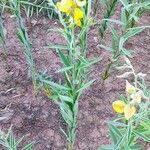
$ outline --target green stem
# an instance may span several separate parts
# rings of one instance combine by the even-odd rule
[[[105,80],[110,76],[110,71],[112,67],[113,63],[111,60],[109,63],[108,63],[103,75],[102,74],[102,79]]]
[[[97,6],[99,1],[97,0],[96,0],[94,6],[94,13],[93,11],[94,18],[96,15],[98,6]]]
[[[73,150],[74,145],[73,147],[74,144],[71,142],[70,143],[69,141],[67,150]]]
[[[104,19],[108,19],[113,15],[115,7],[117,3],[117,0],[111,0],[108,2],[106,2],[106,6],[108,6],[104,9],[106,9],[104,13]],[[102,21],[102,22],[99,28],[99,33],[102,39],[104,38],[104,33],[107,27],[107,20],[106,20]]]
[[[27,61],[30,68],[32,81],[34,90],[34,94],[36,95],[37,94],[36,81],[36,72],[35,65],[32,54],[31,49],[30,43],[26,29],[23,23],[23,21],[21,15],[20,9],[20,5],[17,0],[13,0],[13,1],[10,0],[10,5],[15,16],[17,20],[19,28],[20,28],[19,33],[18,35],[20,40],[23,44],[24,48],[24,52],[26,56]]]
[[[5,43],[6,40],[4,30],[3,22],[2,18],[2,14],[0,11],[0,40],[2,44],[3,50],[3,57],[5,64],[6,71],[9,72],[10,70],[10,68],[8,62],[8,55],[6,49],[6,41]]]
[[[90,18],[91,8],[91,0],[88,0],[88,4],[87,2],[88,6],[87,13],[87,18]]]

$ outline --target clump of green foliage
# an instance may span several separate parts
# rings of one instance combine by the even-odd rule
[[[97,0],[94,1],[95,6],[91,0],[61,1],[56,4],[56,1],[50,0],[46,1],[36,0],[27,0],[29,1],[21,0],[4,0],[0,2],[0,9],[2,13],[7,8],[11,10],[17,21],[19,29],[17,34],[24,47],[24,51],[33,83],[35,96],[37,93],[37,89],[42,89],[51,100],[59,106],[61,114],[66,124],[67,128],[60,129],[65,135],[67,142],[67,150],[73,150],[76,138],[77,121],[79,101],[83,91],[96,81],[94,79],[90,79],[89,75],[91,71],[91,66],[101,60],[100,58],[88,59],[87,54],[88,36],[90,27],[95,24],[91,17],[92,7],[93,5],[96,13],[96,8]],[[121,96],[121,113],[112,121],[108,121],[108,125],[112,141],[111,145],[103,146],[103,150],[120,150],[124,149],[127,150],[143,149],[143,144],[139,145],[139,139],[150,143],[149,135],[150,136],[149,125],[150,127],[150,114],[149,110],[150,104],[150,94],[144,80],[144,74],[140,73],[136,73],[129,59],[131,59],[133,55],[133,51],[125,48],[126,42],[132,37],[140,33],[150,26],[142,26],[138,27],[137,23],[139,19],[146,11],[150,9],[150,2],[146,0],[103,0],[102,3],[105,9],[104,12],[104,18],[99,27],[100,36],[103,40],[104,44],[99,46],[107,50],[112,54],[107,66],[102,76],[103,80],[105,80],[110,76],[112,68],[126,69],[130,70],[118,77],[128,78],[131,74],[134,78],[134,90],[140,92],[141,102],[135,102],[136,91],[132,96],[126,93],[126,96]],[[50,50],[55,48],[63,65],[63,67],[56,72],[63,74],[63,79],[58,82],[53,82],[51,76],[47,76],[46,72],[39,73],[36,69],[36,67],[32,53],[31,44],[21,14],[22,10],[26,12],[27,17],[31,17],[35,11],[38,17],[40,12],[47,12],[50,17],[53,11],[56,13],[61,24],[61,28],[54,29],[50,29],[51,31],[59,33],[67,43],[64,45],[59,44],[52,45],[54,44],[49,45]],[[17,146],[23,140],[16,141],[11,130],[10,129],[7,135],[2,133],[0,136],[0,143],[9,150],[17,150]],[[114,20],[110,17],[115,13],[115,9],[118,4],[122,4],[121,13],[121,20]],[[105,31],[108,27],[112,35],[111,46],[107,46],[104,41]],[[0,39],[4,48],[5,45],[5,38],[2,21],[0,19]],[[121,35],[113,25],[114,23],[118,24],[121,29]],[[31,150],[33,143],[31,143],[21,150]],[[125,58],[125,64],[120,63],[120,59]],[[131,100],[133,96],[135,101]]]
[[[18,148],[21,143],[23,139],[23,137],[18,140],[16,139],[13,133],[12,128],[13,127],[10,127],[7,133],[5,133],[0,130],[0,145],[1,145],[7,150],[19,150]],[[22,150],[32,150],[32,148],[34,144],[34,142],[30,142],[32,143],[28,144],[21,149]]]
[[[20,9],[20,4],[16,1],[18,0],[10,0],[9,2],[11,10],[16,18],[19,26],[18,34],[17,32],[18,37],[23,44],[24,46],[24,53],[26,57],[26,59],[28,63],[30,69],[29,70],[31,73],[32,80],[34,88],[34,92],[36,96],[36,74],[37,76],[35,65],[32,54],[31,50],[30,41],[25,27],[21,16]]]
[[[117,150],[128,149],[132,150],[136,149],[141,150],[145,149],[145,146],[144,141],[146,144],[146,142],[150,143],[150,108],[150,92],[144,80],[145,74],[141,73],[142,72],[136,73],[131,63],[128,58],[125,58],[125,63],[117,69],[125,70],[125,73],[117,77],[119,78],[123,78],[127,79],[131,76],[135,78],[132,86],[127,80],[126,89],[126,96],[121,95],[119,99],[120,99],[113,103],[113,107],[118,114],[118,115],[114,120],[110,121],[108,121],[108,125],[111,141],[112,139],[112,143],[111,145],[107,145],[102,147],[101,150]],[[139,142],[142,141],[144,142]]]
[[[68,16],[62,17],[64,16],[58,9],[54,3],[50,0],[49,0],[49,4],[53,7],[58,14],[60,22],[63,26],[63,28],[61,29],[56,29],[52,30],[52,31],[60,33],[65,39],[68,43],[65,45],[49,45],[49,48],[53,48],[57,49],[58,54],[64,66],[64,67],[59,70],[58,71],[58,72],[63,74],[65,82],[63,83],[57,83],[47,80],[39,79],[45,83],[47,83],[52,91],[52,96],[51,94],[50,98],[55,100],[53,101],[60,107],[60,111],[63,118],[67,125],[67,131],[63,129],[61,129],[65,136],[66,136],[68,143],[68,150],[73,150],[76,137],[77,120],[78,110],[78,105],[80,97],[83,91],[92,84],[95,80],[87,81],[89,80],[87,75],[89,74],[88,68],[93,64],[99,61],[101,59],[97,59],[89,60],[86,55],[87,45],[87,37],[89,28],[91,25],[91,20],[89,17],[91,9],[91,1],[87,1],[89,2],[82,9],[85,15],[83,19],[82,25],[80,27],[78,32],[77,27],[73,22],[69,23],[68,20],[70,16]]]
[[[145,11],[150,10],[150,2],[146,1],[140,2],[132,2],[132,3],[125,0],[123,1],[121,1],[123,6],[121,10],[121,20],[117,20],[109,19],[110,18],[106,15],[105,19],[104,20],[100,26],[101,31],[100,29],[101,37],[105,36],[104,35],[104,32],[107,26],[112,34],[112,43],[111,47],[108,47],[104,45],[101,45],[99,46],[111,52],[112,56],[110,59],[104,72],[102,75],[103,80],[105,80],[109,77],[111,73],[111,69],[115,67],[115,66],[119,64],[119,59],[123,57],[124,56],[131,58],[133,57],[133,51],[129,50],[124,47],[128,40],[132,37],[138,34],[144,30],[145,28],[149,28],[149,26],[142,26],[138,27],[137,24],[138,21]],[[120,26],[122,34],[117,33],[120,32],[114,27],[113,26],[114,23],[118,24]]]
[[[17,3],[20,5],[21,11],[24,11],[27,17],[30,18],[34,15],[38,16],[37,17],[41,15],[48,16],[50,18],[57,18],[57,16],[53,9],[52,8],[48,6],[47,0],[17,0]],[[2,12],[4,12],[4,11],[9,9],[10,5],[9,4],[9,0],[1,0],[0,3],[0,7]],[[56,0],[53,1],[56,3]]]
[[[2,19],[2,15],[0,12],[0,44],[2,45],[3,51],[3,57],[5,64],[6,71],[8,71],[9,73],[10,69],[8,62],[8,56],[6,48],[6,39],[4,31],[3,20]]]

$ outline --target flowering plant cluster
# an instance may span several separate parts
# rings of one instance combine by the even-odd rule
[[[126,79],[126,86],[125,91],[126,95],[125,96],[121,95],[120,100],[113,101],[112,106],[114,110],[118,114],[114,119],[107,122],[108,124],[110,136],[112,141],[112,145],[106,145],[102,147],[102,150],[117,149],[115,150],[132,149],[130,150],[135,149],[138,147],[139,150],[143,150],[145,149],[144,144],[144,142],[150,142],[150,132],[149,128],[150,122],[150,93],[145,83],[144,78],[147,75],[140,72],[136,73],[130,61],[126,56],[125,59],[125,64],[121,66],[120,66],[116,68],[127,71],[123,74],[116,77]],[[133,84],[129,83],[127,79],[132,76],[134,79]],[[144,141],[141,145],[139,141],[139,140],[143,140]]]
[[[113,102],[113,105],[112,103],[113,108],[116,112],[122,114],[123,112],[126,119],[127,120],[128,120],[133,117],[137,110],[136,109],[141,102],[141,97],[142,93],[139,89],[139,92],[138,89],[137,89],[126,80],[126,90],[127,98],[125,103],[123,100],[118,100]]]
[[[83,8],[86,4],[86,0],[81,1],[79,0],[62,0],[62,1],[57,3],[57,8],[58,6],[59,11],[63,12],[68,17],[65,19],[69,19],[69,23],[73,24],[73,23],[80,27],[82,23],[81,24],[83,17],[84,19],[84,13]]]
[[[9,0],[9,5],[8,7],[12,12],[18,22],[19,28],[17,35],[24,47],[24,53],[30,69],[32,81],[33,81],[34,93],[36,96],[39,89],[43,91],[60,109],[61,114],[66,126],[60,129],[65,136],[67,142],[67,150],[74,150],[76,138],[78,122],[78,111],[79,101],[83,91],[96,81],[95,80],[97,79],[89,80],[89,76],[91,69],[90,67],[101,60],[101,58],[90,59],[87,55],[89,30],[93,23],[96,16],[92,16],[95,12],[90,8],[94,6],[96,11],[97,9],[98,0],[62,0],[58,2],[51,0],[47,0],[49,8],[56,12],[62,28],[50,29],[53,32],[59,33],[65,39],[65,44],[63,45],[59,43],[47,46],[52,49],[56,49],[59,57],[62,63],[63,67],[55,72],[63,74],[63,78],[60,78],[59,82],[53,81],[51,76],[47,75],[46,71],[42,73],[36,70],[36,64],[32,55],[32,49],[30,40],[21,15],[22,10],[21,3],[28,4],[32,4],[34,7],[36,0],[33,4],[23,1],[13,0]],[[103,82],[110,76],[112,69],[117,68],[123,70],[131,70],[126,72],[122,75],[118,76],[120,78],[126,78],[125,95],[120,97],[120,99],[113,102],[112,107],[117,114],[116,118],[108,121],[108,125],[111,139],[112,139],[112,144],[104,146],[101,150],[143,150],[143,143],[140,145],[138,140],[142,140],[145,142],[150,142],[150,93],[145,83],[144,77],[144,73],[136,73],[129,59],[132,58],[132,50],[126,49],[125,44],[130,38],[143,31],[148,26],[136,27],[138,20],[147,9],[150,9],[150,3],[146,0],[101,0],[105,8],[104,13],[104,18],[99,27],[99,32],[104,45],[97,45],[102,48],[110,51],[112,55],[108,60],[108,64],[105,70],[102,74]],[[16,143],[16,140],[11,131],[5,136],[0,136],[0,143],[9,150],[16,149],[21,140]],[[0,41],[3,45],[5,56],[5,60],[6,62],[5,43],[5,36],[3,30],[2,18],[0,13]],[[114,20],[109,18],[115,13],[115,8],[119,2],[122,4],[121,11],[120,20]],[[105,31],[108,27],[112,35],[111,46],[108,47],[105,42]],[[31,150],[33,143],[29,143],[23,150]],[[134,78],[133,82],[129,81],[130,75]],[[116,30],[112,23],[118,23]],[[126,64],[122,65],[122,60],[124,58]],[[118,29],[119,25],[121,30],[121,35]],[[1,2],[0,4],[0,11],[1,9]],[[39,8],[41,6],[35,6]]]

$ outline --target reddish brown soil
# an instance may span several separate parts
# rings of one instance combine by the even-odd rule
[[[60,131],[60,126],[64,126],[64,123],[57,106],[42,93],[38,93],[37,98],[33,94],[33,90],[31,80],[29,76],[28,67],[23,52],[23,48],[18,39],[16,38],[17,26],[15,18],[11,17],[9,13],[5,13],[4,16],[4,22],[6,30],[8,57],[11,70],[8,74],[5,69],[5,64],[0,56],[0,110],[4,109],[7,105],[8,108],[6,113],[8,118],[0,122],[0,126],[5,132],[12,123],[14,132],[18,138],[24,136],[23,145],[31,141],[35,140],[34,150],[66,150],[66,144],[64,136]],[[75,150],[97,150],[101,145],[110,143],[109,142],[107,127],[105,121],[106,121],[114,117],[115,115],[111,107],[111,103],[116,99],[124,92],[125,86],[124,80],[116,78],[117,71],[113,71],[112,75],[102,86],[102,81],[100,77],[109,57],[109,52],[103,50],[98,47],[99,42],[99,38],[96,25],[91,29],[88,40],[88,57],[101,57],[104,59],[94,66],[95,68],[91,75],[92,78],[97,78],[97,80],[91,88],[84,93],[80,101],[78,117],[78,121],[77,138],[75,146]],[[64,43],[64,40],[58,35],[47,30],[59,27],[58,21],[50,20],[45,17],[38,19],[32,19],[30,24],[26,23],[31,41],[32,45],[32,50],[35,59],[36,65],[39,70],[46,69],[52,75],[61,65],[59,58],[55,52],[45,47],[47,45],[53,43]],[[128,42],[127,46],[134,50],[135,54],[134,53],[133,63],[138,71],[141,71],[147,74],[146,80],[149,86],[150,84],[150,30],[148,29],[142,33],[133,38]],[[150,13],[147,13],[140,21],[140,25],[150,25]],[[109,45],[110,43],[110,34],[107,30],[106,35],[106,40]],[[119,18],[119,8],[114,18]],[[101,19],[101,12],[97,17]],[[0,54],[2,54],[2,48],[0,48]],[[98,22],[102,20],[98,19]]]

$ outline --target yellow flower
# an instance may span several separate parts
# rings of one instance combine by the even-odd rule
[[[80,7],[82,7],[86,5],[86,0],[75,0],[76,4]]]
[[[133,116],[136,112],[136,110],[135,106],[131,106],[127,104],[126,106],[125,104],[124,110],[124,114],[126,119],[129,120],[132,116],[133,118]]]
[[[73,0],[62,0],[61,2],[57,2],[57,6],[59,10],[59,11],[63,12],[67,14],[69,14],[71,8],[73,4]]]
[[[133,100],[133,102],[140,103],[141,103],[141,92],[139,92],[141,91],[137,92],[131,95],[131,97]]]
[[[72,18],[73,18],[74,22],[77,26],[81,26],[81,20],[84,16],[84,13],[80,7],[84,6],[86,4],[86,0],[80,1],[82,0],[62,0],[61,2],[57,2],[57,6],[59,10],[60,11],[68,15]]]
[[[133,95],[136,91],[135,87],[132,85],[126,80],[126,92],[131,95],[132,93]]]
[[[75,8],[74,13],[74,21],[77,26],[81,26],[81,19],[82,19],[84,15],[83,11],[79,8]]]
[[[113,105],[113,109],[118,113],[123,113],[124,111],[124,107],[125,105],[124,101],[120,100],[116,100],[118,101],[113,102],[112,107]]]

